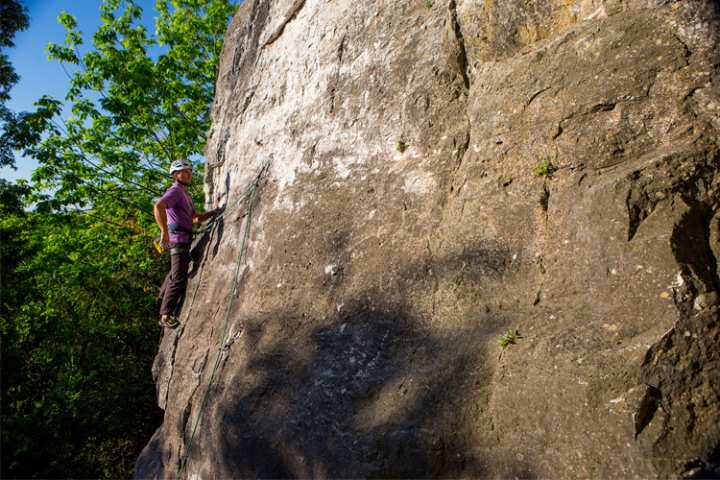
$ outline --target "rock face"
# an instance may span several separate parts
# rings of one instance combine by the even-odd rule
[[[138,478],[328,477],[661,478],[720,473],[720,241],[720,6],[712,0],[246,0],[230,26],[225,43],[207,151],[206,206],[235,205],[197,247],[198,268],[190,283],[179,330],[165,331],[154,367],[164,421],[137,462]],[[254,201],[237,201],[267,161]],[[496,339],[511,328],[523,337],[503,350]],[[239,290],[228,314],[236,264],[240,256]],[[247,253],[241,256],[244,232],[249,225]]]

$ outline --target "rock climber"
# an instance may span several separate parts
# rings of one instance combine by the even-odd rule
[[[153,212],[161,231],[160,245],[165,249],[169,249],[171,253],[171,269],[167,274],[160,290],[159,298],[161,302],[160,311],[160,325],[165,327],[174,328],[178,326],[179,322],[177,318],[187,286],[188,269],[191,257],[190,252],[192,237],[192,227],[194,222],[202,222],[215,216],[222,210],[220,208],[201,214],[197,213],[188,189],[192,181],[192,164],[186,160],[177,160],[172,162],[169,172],[175,182],[155,204]]]

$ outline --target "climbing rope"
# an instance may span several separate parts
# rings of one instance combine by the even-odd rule
[[[255,199],[260,180],[270,164],[266,162],[261,168],[253,182],[241,197],[233,204],[232,208],[228,207],[210,223],[209,228],[207,224],[202,231],[208,231],[216,224],[218,219],[236,208],[243,200],[248,199],[247,208],[245,212],[245,224],[240,249],[236,260],[232,288],[230,293],[223,327],[213,368],[194,422],[184,458],[180,457],[176,478],[180,479],[184,472],[190,457],[195,436],[209,398],[209,393],[220,365],[224,348],[226,342],[230,318],[240,285],[241,272],[247,248],[247,243]]]
[[[216,215],[205,224],[204,226],[193,231],[193,235],[201,235],[210,232],[219,221],[224,218],[225,215],[230,213],[240,205],[250,196],[252,188],[247,188],[244,193],[231,204],[224,207],[221,212]],[[253,185],[256,185],[261,177],[265,174],[269,166],[269,162],[265,162],[261,167],[255,177]]]
[[[247,199],[250,193],[249,188],[241,197],[234,201],[232,205],[225,207],[221,212],[216,215],[200,228],[196,229],[192,232],[194,236],[203,235],[211,231],[214,227],[220,220],[224,218],[224,216],[232,211],[245,200]]]

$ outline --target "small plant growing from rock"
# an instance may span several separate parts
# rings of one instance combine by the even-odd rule
[[[557,171],[557,167],[555,167],[547,157],[534,167],[533,172],[534,177],[551,177],[554,172]]]
[[[402,138],[399,138],[396,143],[396,148],[398,152],[403,153],[409,148],[409,144]]]
[[[504,349],[508,347],[508,346],[512,344],[516,344],[518,340],[523,338],[517,329],[508,329],[505,333],[497,337],[497,342],[500,347]]]
[[[425,6],[427,9],[431,9],[433,6],[433,1],[431,0],[426,0],[425,2]]]

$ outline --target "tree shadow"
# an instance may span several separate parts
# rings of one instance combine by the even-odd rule
[[[463,296],[496,288],[518,273],[511,252],[496,243],[483,242],[435,257],[428,251],[397,273],[398,288],[392,294],[372,286],[346,299],[343,282],[355,273],[340,266],[332,285],[322,287],[345,299],[342,309],[331,318],[308,318],[294,311],[279,310],[240,320],[242,333],[227,353],[217,378],[209,392],[211,400],[203,415],[188,463],[187,474],[218,478],[292,478],[296,477],[375,478],[481,477],[491,474],[499,465],[478,444],[478,438],[490,438],[491,434],[477,430],[491,428],[487,419],[489,387],[493,374],[486,345],[509,321],[499,313],[492,314],[477,304],[477,318],[445,321],[445,329],[429,328],[427,319],[414,317],[416,310],[397,298],[417,298],[411,291],[435,289],[439,279],[463,287]],[[327,257],[343,263],[346,237],[336,233],[327,244]],[[531,465],[513,460],[505,473],[531,479],[534,475]],[[188,435],[187,414],[178,429]],[[168,460],[175,454],[164,453]],[[150,461],[138,460],[139,466]]]
[[[472,397],[479,381],[488,379],[482,367],[484,354],[478,332],[469,331],[455,332],[445,337],[433,336],[402,308],[356,303],[327,324],[304,331],[295,331],[294,338],[277,338],[277,324],[287,322],[281,315],[272,314],[244,322],[244,340],[252,353],[248,361],[212,393],[223,397],[216,410],[207,412],[203,422],[211,435],[196,440],[206,445],[193,450],[192,456],[203,456],[209,438],[217,442],[211,448],[222,461],[200,476],[279,478],[309,477],[354,478],[420,478],[464,475],[483,476],[483,466],[472,447],[472,419],[465,416],[464,401]]]

